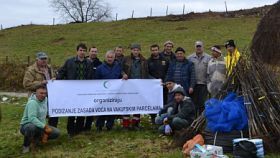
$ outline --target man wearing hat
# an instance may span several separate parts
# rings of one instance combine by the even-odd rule
[[[49,65],[48,64],[48,57],[46,53],[44,52],[38,52],[36,55],[36,62],[32,65],[28,67],[25,73],[23,80],[23,85],[25,89],[29,91],[29,96],[34,92],[35,92],[36,87],[42,85],[46,85],[47,81],[53,79],[55,79],[55,74],[51,66]]]
[[[156,124],[162,125],[159,128],[159,132],[163,134],[169,135],[170,134],[177,130],[179,130],[178,131],[191,125],[195,117],[195,108],[190,98],[185,96],[185,92],[183,88],[177,88],[174,92],[174,101],[159,112],[159,116],[156,119]]]
[[[225,58],[227,73],[227,77],[231,74],[233,69],[236,65],[240,57],[240,54],[236,47],[234,40],[228,40],[225,44],[225,46],[227,50],[227,54]]]
[[[212,97],[214,97],[217,95],[226,79],[226,67],[225,63],[224,58],[222,55],[222,52],[220,46],[216,45],[211,48],[212,52],[212,57],[208,64],[207,73],[208,78],[207,81],[207,88]]]
[[[164,48],[163,52],[160,53],[161,58],[162,57],[169,62],[173,62],[176,58],[175,55],[172,50],[174,46],[174,43],[171,41],[169,40],[164,43]]]
[[[148,77],[148,66],[147,61],[141,54],[141,46],[138,44],[132,44],[130,48],[131,48],[131,55],[125,57],[123,63],[123,73],[124,79],[128,78],[129,79],[147,79]],[[140,125],[140,114],[135,114],[137,115],[133,115],[133,117],[131,121],[130,122],[129,116],[124,116],[123,119],[123,127],[126,129],[130,127],[130,123],[131,124],[133,129],[139,129]]]
[[[28,96],[29,96],[37,90],[35,89],[39,86],[46,85],[49,79],[50,80],[54,80],[56,76],[51,65],[48,65],[48,57],[46,53],[44,52],[38,52],[36,55],[36,62],[32,65],[28,67],[25,73],[23,80],[23,85],[26,90],[28,90]],[[57,117],[51,117],[53,118],[49,118],[48,123],[52,126],[57,127],[58,119]]]
[[[189,95],[193,93],[193,89],[195,85],[195,72],[194,65],[192,62],[185,58],[185,51],[183,48],[179,47],[175,50],[176,59],[174,62],[170,63],[165,80],[173,79],[175,83],[180,84],[184,89],[188,97]]]
[[[184,88],[179,84],[175,83],[175,82],[172,78],[168,78],[167,81],[166,79],[164,84],[168,90],[167,99],[167,100],[165,104],[166,105],[172,103],[174,100],[174,91],[178,88]]]
[[[195,44],[195,52],[188,57],[188,59],[194,63],[196,80],[196,86],[195,84],[193,95],[191,96],[196,107],[197,115],[198,116],[203,112],[204,108],[204,103],[206,100],[208,96],[207,85],[207,71],[208,63],[211,58],[211,56],[204,52],[204,48],[203,43],[202,41],[196,41]]]

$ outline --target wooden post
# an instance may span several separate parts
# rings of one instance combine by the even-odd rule
[[[3,27],[1,23],[1,30],[3,30]]]
[[[132,20],[134,16],[134,9],[132,12],[132,18],[131,16]]]
[[[185,3],[183,6],[183,16],[185,13]]]
[[[226,0],[225,3],[226,14],[228,14],[227,5]]]
[[[152,7],[150,10],[150,17],[152,17]]]
[[[117,22],[118,18],[118,13],[116,13],[115,21],[116,20]]]
[[[55,18],[53,18],[53,27],[55,24]]]
[[[30,64],[30,56],[28,56],[27,59],[27,66],[31,65]]]
[[[166,17],[168,14],[168,6],[167,4],[166,13]]]
[[[7,65],[8,61],[8,56],[7,55],[5,60]]]

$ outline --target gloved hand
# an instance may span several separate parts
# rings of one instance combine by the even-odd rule
[[[164,134],[169,135],[172,133],[172,130],[169,124],[168,124],[164,126],[165,130],[164,128],[165,132],[166,133]]]
[[[47,143],[49,135],[52,131],[52,127],[51,129],[48,125],[45,125],[44,130],[43,137],[42,135],[42,140],[41,140],[43,144]]]
[[[45,125],[44,129],[44,133],[49,134],[52,132],[52,128],[51,128],[47,125]]]
[[[46,144],[48,140],[49,135],[48,134],[44,132],[43,137],[42,135],[42,140],[41,140],[43,144]]]

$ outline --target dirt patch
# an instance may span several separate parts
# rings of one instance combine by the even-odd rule
[[[61,45],[65,42],[65,38],[64,37],[60,37],[60,38],[55,39],[51,41],[51,43],[57,45]]]

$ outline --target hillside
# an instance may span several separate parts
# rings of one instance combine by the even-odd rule
[[[171,40],[175,43],[175,47],[180,46],[184,47],[189,54],[194,50],[193,45],[194,41],[199,40],[205,41],[206,49],[215,44],[219,44],[223,45],[226,40],[231,39],[235,39],[238,46],[241,50],[249,45],[260,18],[259,14],[249,14],[248,9],[243,11],[236,11],[236,13],[229,12],[225,17],[223,13],[192,13],[182,16],[173,16],[139,19],[131,19],[113,22],[87,23],[83,23],[60,25],[50,26],[30,25],[7,29],[0,31],[0,61],[8,56],[10,58],[17,58],[27,62],[27,55],[34,59],[34,55],[38,50],[46,51],[49,55],[53,64],[58,66],[62,64],[64,60],[70,56],[75,55],[75,47],[78,43],[83,42],[89,46],[94,45],[100,49],[100,55],[101,59],[106,50],[113,49],[116,45],[121,45],[127,48],[130,43],[138,42],[143,46],[142,51],[146,57],[149,54],[149,45],[156,43],[161,44],[167,40]],[[127,55],[130,50],[126,50]],[[246,11],[248,14],[244,14]]]

